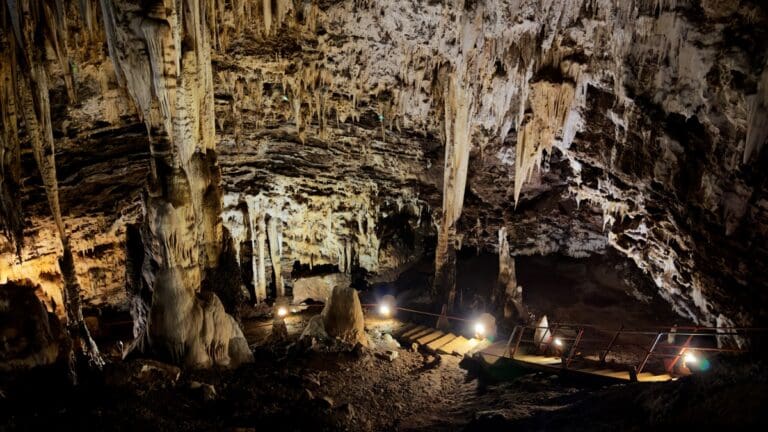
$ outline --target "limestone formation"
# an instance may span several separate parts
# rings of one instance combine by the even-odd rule
[[[338,286],[333,289],[330,297],[321,314],[324,330],[331,337],[337,338],[351,345],[360,344],[364,346],[369,346],[368,336],[365,332],[365,324],[363,312],[357,291],[350,287]]]
[[[332,290],[336,287],[346,287],[350,285],[350,276],[339,273],[335,273],[330,275],[314,276],[296,279],[293,286],[293,303],[298,304],[307,300],[312,300],[320,302],[325,302],[330,297]]]
[[[0,56],[0,283],[31,278],[47,308],[64,319],[78,297],[84,309],[134,310],[136,343],[176,358],[207,364],[228,361],[219,354],[237,332],[207,290],[221,288],[210,277],[223,261],[239,266],[238,284],[259,304],[303,289],[301,279],[333,273],[369,284],[395,281],[405,270],[424,260],[434,262],[434,280],[424,282],[437,312],[443,303],[460,310],[469,294],[456,285],[456,258],[467,248],[500,254],[499,298],[520,296],[511,278],[512,256],[561,254],[581,258],[618,252],[640,269],[681,316],[704,325],[758,325],[763,322],[768,251],[768,176],[765,169],[768,10],[762,1],[454,0],[234,1],[31,1],[3,3]],[[66,276],[58,262],[69,247],[75,275]],[[233,244],[224,245],[225,229]]]

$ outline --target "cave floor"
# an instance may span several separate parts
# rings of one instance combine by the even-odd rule
[[[288,320],[289,338],[282,341],[270,341],[268,321],[251,320],[244,323],[245,334],[255,346],[255,362],[236,369],[182,370],[150,360],[137,358],[108,364],[103,372],[84,379],[84,384],[73,390],[64,385],[55,385],[54,373],[19,376],[12,382],[0,381],[0,430],[212,430],[221,431],[306,430],[392,431],[481,430],[642,430],[650,426],[723,422],[748,424],[765,420],[760,408],[765,401],[757,397],[747,401],[727,397],[731,394],[766,394],[766,378],[762,368],[750,365],[740,373],[706,380],[693,377],[673,383],[599,386],[566,380],[546,373],[533,373],[500,382],[490,381],[485,375],[476,373],[472,363],[453,356],[434,356],[401,347],[394,362],[375,355],[383,348],[376,337],[370,350],[333,351],[296,349],[294,343],[309,314],[296,314]]]

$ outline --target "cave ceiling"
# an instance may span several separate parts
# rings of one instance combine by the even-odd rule
[[[468,247],[497,252],[501,227],[507,230],[511,255],[560,254],[581,258],[614,250],[636,264],[678,313],[699,323],[716,325],[753,324],[764,320],[768,253],[768,154],[760,149],[768,138],[768,9],[761,1],[685,0],[484,0],[434,1],[420,0],[276,0],[202,1],[209,36],[214,119],[192,106],[175,107],[179,121],[215,122],[216,161],[221,170],[221,215],[243,273],[244,284],[254,290],[279,278],[290,284],[295,261],[307,266],[335,265],[342,272],[363,269],[371,281],[393,280],[406,267],[434,250],[438,268],[452,250]],[[163,101],[144,105],[125,68],[142,49],[117,36],[111,40],[101,7],[114,3],[118,10],[138,11],[141,1],[107,0],[100,2],[62,2],[68,62],[61,63],[56,46],[44,44],[60,203],[86,305],[128,307],[127,233],[146,216],[146,185],[151,171],[150,144],[163,126]],[[23,245],[19,260],[10,227],[0,239],[0,281],[29,278],[41,284],[48,302],[61,303],[57,259],[62,247],[25,124],[20,122],[20,188],[15,193],[23,215]],[[141,91],[159,93],[156,77]],[[2,41],[7,51],[11,28],[5,27]]]

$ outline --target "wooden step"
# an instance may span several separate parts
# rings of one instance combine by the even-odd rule
[[[507,346],[506,342],[499,341],[482,348],[480,349],[481,354],[485,354],[492,355],[498,357],[503,357],[508,356]]]
[[[462,349],[464,353],[470,349],[468,344],[468,340],[462,336],[458,336],[452,341],[437,349],[437,352],[443,354],[453,354],[456,349]]]
[[[646,376],[645,372],[638,375],[638,382],[664,382],[671,381],[675,380],[675,378],[666,373],[657,375],[651,374],[647,374],[651,376]]]
[[[478,348],[479,341],[474,338],[467,340],[466,344],[462,345],[458,345],[458,346],[454,348],[452,354],[462,356]]]
[[[520,354],[516,354],[514,359],[519,361],[524,362],[536,364],[554,366],[562,364],[562,360],[558,357],[544,356],[532,355]]]
[[[421,325],[417,325],[419,326],[416,326],[411,329],[404,332],[399,335],[400,338],[407,338],[417,333],[424,331],[428,327]]]
[[[619,371],[611,369],[602,369],[591,373],[593,374],[607,377],[621,379],[629,380],[630,376],[628,371]]]
[[[425,328],[419,331],[412,333],[409,335],[404,335],[402,339],[409,343],[415,342],[419,337],[425,336],[435,331],[434,329],[425,327]]]
[[[443,332],[438,330],[434,330],[426,335],[419,337],[414,341],[420,345],[424,345],[437,339],[441,337],[446,334]]]
[[[426,344],[426,349],[431,352],[437,352],[438,349],[449,343],[457,338],[457,336],[451,333],[447,333],[449,334],[445,334],[439,338],[430,342]]]
[[[402,325],[395,331],[394,331],[392,335],[397,338],[402,336],[405,333],[419,326],[417,324],[409,323],[406,324]]]

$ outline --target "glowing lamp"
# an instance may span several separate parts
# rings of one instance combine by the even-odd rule
[[[396,308],[396,300],[394,296],[390,295],[385,295],[379,300],[377,309],[378,313],[381,317],[388,318],[394,315]]]
[[[391,314],[391,309],[389,305],[385,304],[380,304],[378,310],[379,314],[385,317],[389,317]]]
[[[683,358],[684,364],[694,364],[698,363],[698,359],[696,355],[694,353],[690,352],[686,352]]]
[[[288,314],[288,310],[286,307],[282,306],[277,309],[277,313],[278,317],[284,317]]]
[[[476,322],[474,325],[474,329],[475,333],[478,338],[484,337],[486,332],[486,328],[484,324],[481,322]]]
[[[554,341],[555,346],[560,347],[564,346],[563,345],[563,341],[559,338],[555,338]]]

